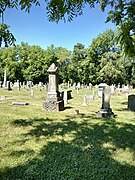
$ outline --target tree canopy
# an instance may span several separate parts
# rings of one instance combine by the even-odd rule
[[[13,47],[3,48],[0,49],[0,81],[3,81],[4,70],[7,69],[7,79],[13,82],[15,82],[17,79],[21,81],[27,81],[31,80],[35,84],[39,82],[48,83],[48,74],[47,70],[52,63],[55,63],[58,68],[59,83],[65,82],[69,81],[72,85],[74,82],[79,83],[77,82],[88,84],[91,82],[93,85],[101,82],[105,82],[109,85],[114,84],[128,84],[135,85],[135,62],[133,58],[123,57],[121,48],[117,48],[117,44],[113,43],[114,36],[114,32],[112,30],[108,30],[98,35],[92,42],[87,49],[83,44],[79,43],[75,44],[72,52],[62,47],[55,47],[53,44],[45,49],[43,49],[39,46],[31,46],[26,43],[22,42],[21,45],[17,45]]]
[[[97,4],[99,5],[101,10],[104,11],[107,6],[111,6],[111,10],[108,13],[108,18],[107,16],[106,22],[111,21],[116,24],[118,28],[118,32],[116,35],[116,39],[120,44],[125,54],[131,57],[135,56],[135,1],[133,0],[45,0],[46,6],[47,14],[49,21],[53,21],[57,22],[60,20],[68,21],[72,21],[75,17],[83,14],[83,8],[87,5],[91,6],[90,7],[90,8],[94,8]],[[30,11],[32,5],[40,6],[40,1],[38,0],[1,0],[0,5],[0,14],[3,21],[3,15],[6,8],[21,8],[21,10]]]

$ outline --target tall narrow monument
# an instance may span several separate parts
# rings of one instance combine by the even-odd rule
[[[97,115],[100,117],[114,117],[114,113],[113,113],[111,108],[110,107],[110,103],[111,91],[110,87],[105,87],[104,85],[102,93],[102,106],[100,110],[98,111]]]
[[[56,67],[54,63],[49,67],[48,71],[49,73],[49,77],[48,90],[46,100],[44,103],[43,107],[47,110],[52,111],[60,111],[64,109],[64,101],[61,99],[60,94],[58,90],[57,74],[57,72],[58,68]]]
[[[4,79],[3,84],[3,88],[6,88],[7,84],[6,72],[6,68],[4,71]]]

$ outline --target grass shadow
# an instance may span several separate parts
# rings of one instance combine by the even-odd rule
[[[13,180],[24,179],[36,179],[34,180],[42,179],[53,180],[57,179],[72,180],[82,180],[88,179],[97,180],[106,179],[110,180],[119,179],[134,179],[135,175],[135,165],[127,163],[123,163],[116,158],[128,149],[133,153],[135,150],[134,138],[135,136],[135,125],[117,122],[112,118],[99,118],[103,121],[98,121],[97,117],[97,123],[92,123],[95,119],[95,115],[89,115],[91,116],[83,115],[80,122],[76,121],[77,115],[72,116],[68,115],[67,117],[60,122],[54,121],[48,118],[34,119],[30,119],[27,124],[17,121],[20,125],[24,126],[24,124],[31,127],[28,132],[24,134],[24,137],[30,139],[37,138],[39,141],[40,137],[47,137],[45,138],[53,137],[50,141],[42,146],[38,154],[34,153],[33,149],[26,151],[13,151],[10,155],[14,157],[15,155],[17,157],[22,156],[23,153],[27,155],[33,153],[34,157],[30,158],[28,161],[14,167],[8,168],[8,167],[0,171],[0,179],[4,180],[15,179]],[[60,139],[53,139],[56,136],[60,136]],[[70,137],[68,140],[64,137],[68,135]],[[112,145],[107,146],[108,142]]]

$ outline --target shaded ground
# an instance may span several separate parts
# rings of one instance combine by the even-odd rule
[[[32,156],[28,161],[19,165],[9,168],[7,167],[0,171],[0,179],[5,180],[20,180],[24,179],[28,180],[33,179],[67,180],[80,180],[84,179],[103,180],[108,180],[112,179],[117,180],[131,180],[135,179],[135,125],[124,123],[116,122],[115,119],[107,118],[101,120],[100,122],[94,115],[90,116],[80,115],[81,121],[77,122],[77,116],[68,116],[60,122],[54,122],[51,118],[31,119],[27,120],[23,119],[17,119],[11,122],[11,127],[30,127],[30,130],[26,133],[22,134],[23,138],[19,141],[11,142],[20,145],[27,143],[30,139],[35,139],[38,143],[41,139],[47,142],[43,145],[38,154],[32,148],[25,150],[20,150],[12,151],[9,156],[14,158],[18,158],[23,155]],[[130,152],[130,157],[123,157],[127,151]],[[95,123],[91,123],[94,119]],[[130,160],[131,157],[132,163]]]

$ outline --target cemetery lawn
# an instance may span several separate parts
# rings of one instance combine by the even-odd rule
[[[127,110],[127,97],[124,93],[119,96],[114,94],[111,98],[111,107],[116,116],[115,118],[98,118],[96,115],[101,106],[101,99],[96,97],[94,100],[88,100],[88,107],[82,107],[83,97],[84,94],[91,94],[91,92],[86,89],[80,90],[78,95],[75,90],[72,90],[72,99],[68,100],[68,104],[65,106],[65,110],[60,112],[47,112],[42,108],[46,93],[45,88],[42,92],[35,88],[34,97],[31,97],[29,92],[23,89],[22,88],[19,93],[14,87],[13,91],[8,91],[0,89],[0,158],[0,179],[3,180],[93,180],[112,180],[110,179],[128,180],[135,179],[135,112]],[[20,106],[12,105],[12,101],[29,102],[29,106]],[[75,114],[74,110],[79,110],[80,114]],[[131,91],[135,94],[135,89]],[[6,97],[5,100],[2,96]]]

